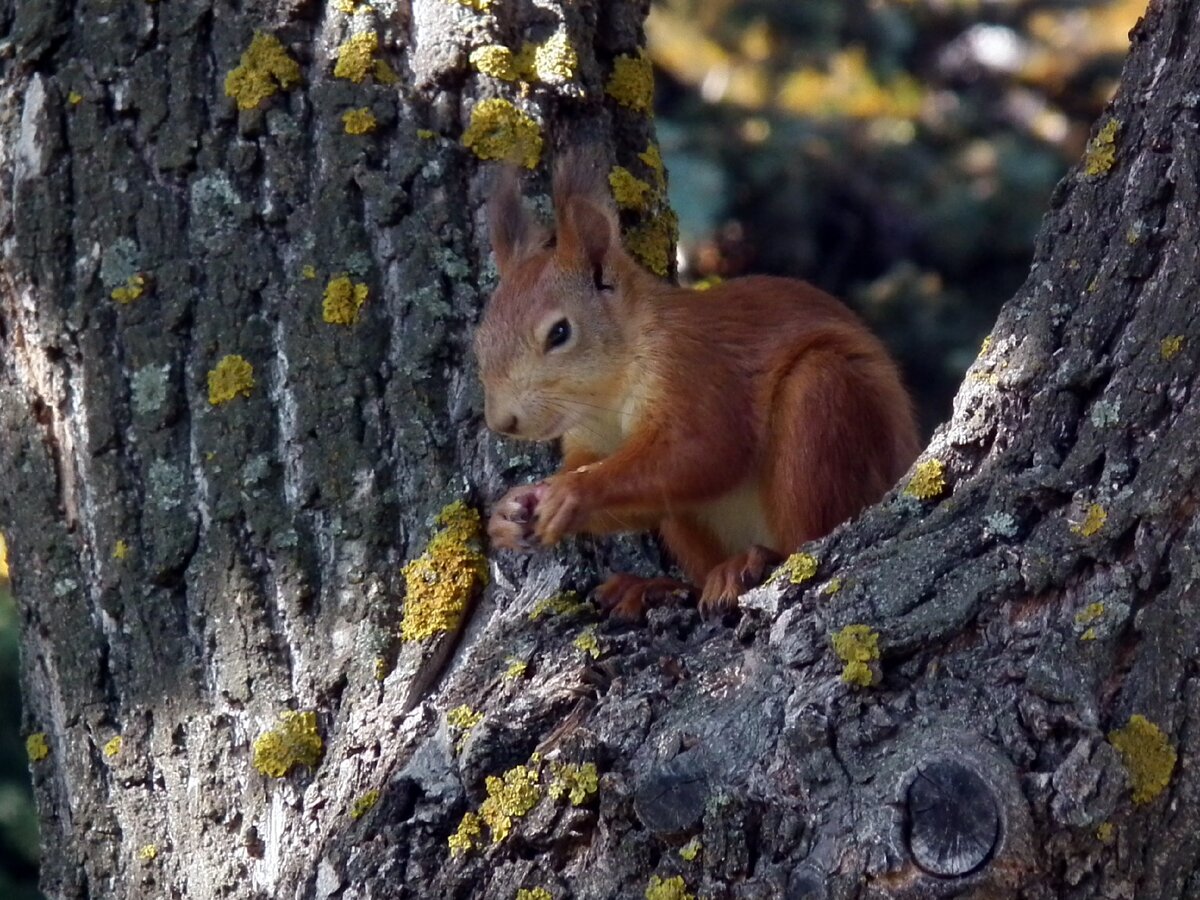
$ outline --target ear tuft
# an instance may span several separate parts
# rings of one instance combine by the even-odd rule
[[[506,166],[499,170],[494,182],[487,205],[487,216],[490,242],[496,258],[497,267],[502,275],[524,256],[546,241],[546,232],[526,206],[519,190],[519,177],[515,166]]]
[[[619,245],[619,227],[605,175],[608,168],[598,148],[588,147],[569,150],[560,156],[555,167],[553,193],[556,221],[556,239],[560,254],[570,257],[592,269],[603,266],[610,252]]]

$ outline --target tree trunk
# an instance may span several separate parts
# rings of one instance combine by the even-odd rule
[[[475,213],[483,183],[478,162],[458,145],[474,98],[499,93],[536,112],[559,142],[613,141],[618,162],[636,166],[650,123],[602,92],[616,56],[636,51],[641,4],[542,4],[519,22],[443,0],[414,1],[411,12],[280,9],[269,23],[201,4],[20,4],[3,84],[4,176],[0,423],[14,584],[23,614],[29,727],[50,752],[32,765],[44,829],[46,893],[63,896],[462,897],[684,897],[1200,897],[1196,635],[1200,632],[1196,293],[1200,276],[1200,1],[1155,2],[1138,28],[1119,92],[1080,165],[1057,189],[1028,281],[1006,308],[960,392],[953,415],[897,492],[800,557],[772,584],[749,595],[733,629],[684,609],[654,609],[645,629],[591,623],[561,592],[634,553],[585,542],[559,555],[489,558],[490,580],[443,682],[435,679],[453,639],[421,634],[418,602],[477,571],[470,519],[446,504],[465,495],[473,504],[530,475],[540,462],[484,437],[466,343],[486,257]],[[469,48],[550,38],[561,18],[579,57],[577,78],[528,86],[467,74]],[[304,83],[236,115],[220,87],[257,26],[277,34],[302,67]],[[376,30],[399,87],[331,77],[349,28]],[[350,312],[357,282],[370,291],[355,325],[326,324],[322,291],[344,271]],[[234,353],[254,369],[248,394],[227,363],[229,401],[213,404],[206,375]],[[368,105],[381,125],[374,135],[345,135],[341,112]]]

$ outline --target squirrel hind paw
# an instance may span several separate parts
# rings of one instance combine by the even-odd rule
[[[611,618],[627,621],[640,621],[644,616],[645,610],[650,607],[685,601],[695,594],[692,586],[680,581],[666,577],[648,578],[626,574],[617,574],[608,578],[593,591],[593,597],[600,606],[607,611]]]
[[[701,613],[706,616],[725,614],[736,608],[738,597],[747,591],[762,584],[769,572],[785,558],[772,549],[759,545],[752,545],[746,552],[736,555],[719,564],[708,573],[699,605]]]

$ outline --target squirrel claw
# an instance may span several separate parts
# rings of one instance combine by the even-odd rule
[[[538,505],[544,490],[544,485],[540,483],[513,488],[494,506],[488,522],[488,534],[493,548],[530,552],[536,545],[533,526]]]
[[[738,597],[748,590],[761,584],[769,571],[782,562],[783,556],[772,549],[758,545],[752,545],[747,551],[730,558],[716,566],[708,573],[699,604],[701,614],[705,616],[721,615],[736,608]]]
[[[645,578],[628,574],[616,574],[608,578],[594,590],[593,596],[598,604],[609,613],[610,617],[618,620],[631,621],[641,620],[647,607],[685,600],[693,595],[693,588],[687,584],[667,577]]]

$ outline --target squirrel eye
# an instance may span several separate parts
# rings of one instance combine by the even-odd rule
[[[564,345],[571,338],[571,327],[569,321],[565,318],[557,321],[550,329],[547,334],[545,343],[547,351],[556,349]]]
[[[610,291],[613,289],[611,284],[606,284],[603,279],[604,272],[602,265],[596,265],[593,270],[593,278],[595,289],[599,292]]]

